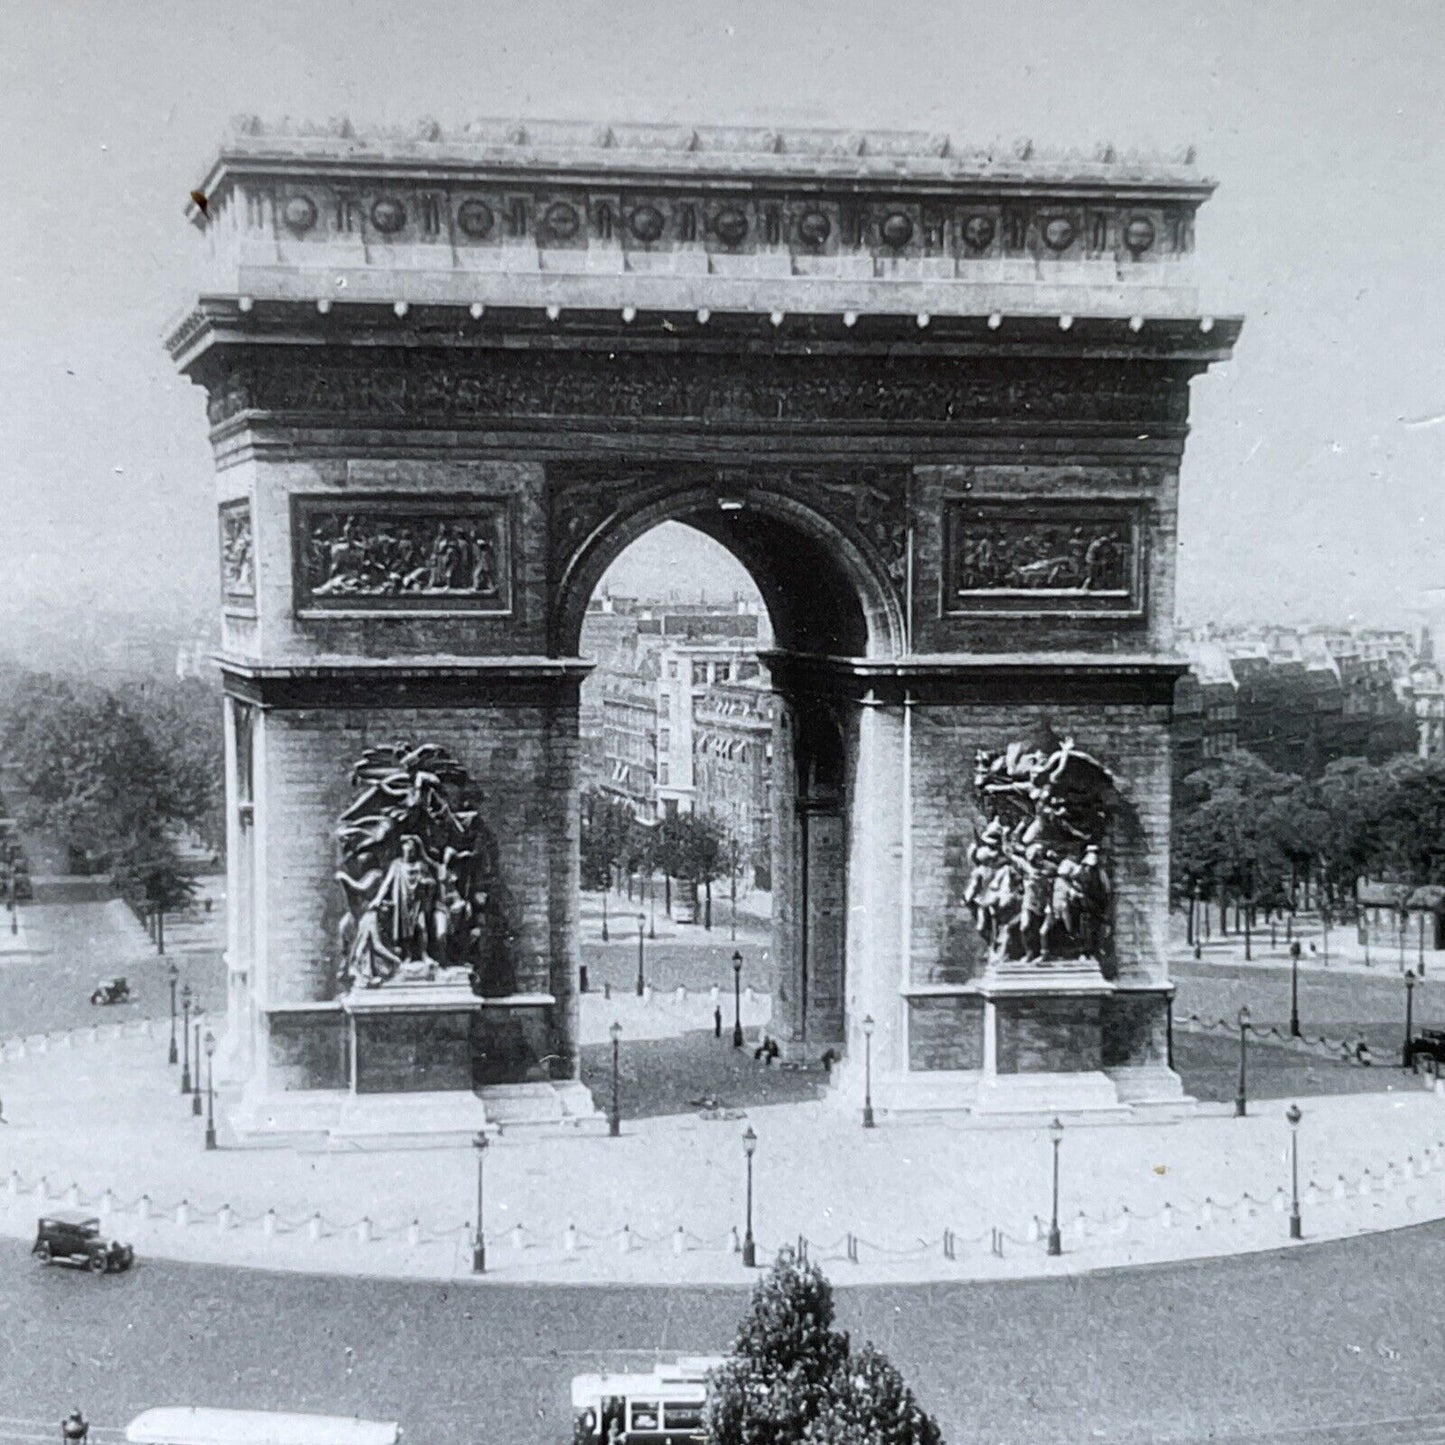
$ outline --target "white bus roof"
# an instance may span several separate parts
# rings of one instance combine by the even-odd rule
[[[664,1400],[696,1400],[705,1396],[705,1386],[707,1373],[725,1362],[721,1357],[683,1357],[675,1363],[662,1364],[650,1372],[604,1374],[581,1374],[574,1377],[571,1388],[573,1406],[583,1408],[600,1397],[653,1398]]]
[[[402,1435],[398,1425],[350,1417],[183,1406],[151,1408],[135,1418],[126,1428],[126,1440],[133,1445],[395,1445]]]

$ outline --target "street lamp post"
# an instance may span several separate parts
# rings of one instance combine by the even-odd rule
[[[1397,913],[1397,932],[1399,945],[1400,967],[1402,974],[1406,968],[1406,949],[1408,913],[1402,906]]]
[[[732,1043],[734,1048],[743,1048],[744,1040],[740,1014],[740,979],[743,961],[740,951],[735,951],[732,957],[732,962],[734,978],[735,1018],[733,1030]]]
[[[169,965],[167,974],[170,994],[170,1028],[168,1064],[174,1066],[178,1061],[178,1054],[176,1032],[177,1000],[177,983],[179,976],[179,971],[174,962]]]
[[[1291,1172],[1292,1178],[1291,1207],[1289,1223],[1289,1238],[1296,1240],[1302,1239],[1302,1223],[1300,1207],[1298,1161],[1298,1127],[1302,1117],[1302,1112],[1296,1104],[1292,1104],[1285,1115],[1291,1128]]]
[[[875,1119],[871,1095],[871,1039],[875,1025],[872,1017],[868,1014],[862,1022],[865,1046],[865,1095],[862,1118],[863,1128],[875,1128]]]
[[[618,1137],[620,1133],[620,1096],[619,1091],[620,1069],[620,1040],[622,1033],[620,1022],[614,1021],[609,1030],[612,1047],[612,1078],[611,1107],[609,1117],[609,1132],[611,1137]]]
[[[1322,957],[1324,965],[1328,966],[1329,958],[1329,930],[1332,919],[1330,909],[1326,906],[1321,911],[1322,939]]]
[[[473,1244],[472,1271],[477,1274],[486,1273],[486,1257],[484,1227],[484,1157],[489,1144],[489,1138],[483,1130],[474,1135],[473,1143],[477,1159],[477,1205],[476,1226]]]
[[[746,1161],[746,1205],[745,1232],[742,1249],[742,1262],[745,1268],[754,1268],[756,1264],[756,1248],[753,1231],[753,1158],[757,1144],[757,1136],[749,1123],[743,1138],[743,1142]]]
[[[644,958],[646,919],[644,913],[638,912],[637,919],[638,965],[636,983],[636,993],[639,998],[644,997],[645,989]]]
[[[609,866],[607,879],[602,894],[602,918],[601,939],[604,943],[609,941],[608,910],[608,895],[611,884],[611,875]]]
[[[1247,1006],[1241,1006],[1238,1012],[1237,1021],[1239,1032],[1239,1064],[1237,1090],[1235,1104],[1235,1117],[1245,1117],[1247,1112],[1247,1036],[1250,1025],[1250,1012]]]
[[[203,1111],[202,1100],[201,1058],[202,1054],[202,1028],[201,1019],[203,1011],[198,1005],[193,1012],[194,1040],[194,1050],[193,1055],[195,1063],[194,1085],[191,1097],[192,1103],[192,1116],[200,1117]]]
[[[189,1042],[190,1038],[189,1020],[192,995],[189,982],[181,989],[182,1011],[182,1031],[183,1061],[180,1088],[181,1095],[188,1095],[191,1090]]]
[[[1291,973],[1291,996],[1290,1033],[1292,1037],[1297,1038],[1301,1036],[1298,1007],[1298,976],[1301,951],[1299,943],[1295,940],[1290,947]]]
[[[1404,977],[1406,990],[1405,1031],[1402,1050],[1402,1068],[1412,1068],[1413,1056],[1412,1038],[1413,1034],[1413,994],[1416,983],[1416,976],[1413,970],[1407,970]]]
[[[1052,1171],[1052,1199],[1051,1218],[1047,1243],[1047,1254],[1051,1256],[1060,1256],[1062,1252],[1059,1219],[1059,1185],[1060,1149],[1064,1130],[1061,1120],[1055,1116],[1049,1127],[1049,1134],[1053,1148]]]
[[[214,1111],[213,1060],[216,1043],[214,1034],[208,1030],[205,1036],[205,1049],[207,1064],[207,1103],[205,1141],[205,1150],[210,1151],[216,1150],[217,1146]]]

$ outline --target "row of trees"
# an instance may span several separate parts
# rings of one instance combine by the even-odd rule
[[[1223,908],[1231,902],[1265,909],[1322,906],[1338,911],[1353,909],[1358,883],[1366,879],[1411,884],[1445,883],[1445,761],[1402,755],[1378,765],[1354,757],[1331,763],[1317,779],[1277,771],[1243,751],[1190,774],[1176,803],[1172,836],[1172,880],[1176,903],[1198,896]]]
[[[660,874],[667,878],[689,881],[705,893],[710,923],[711,883],[736,872],[742,854],[738,843],[724,824],[708,814],[676,813],[653,825],[638,821],[628,803],[594,787],[581,794],[581,882],[585,889],[610,888],[615,880]]]
[[[167,912],[183,905],[194,893],[194,883],[181,865],[174,839],[178,831],[190,832],[215,854],[224,848],[223,748],[219,699],[214,687],[199,679],[145,680],[105,688],[82,679],[29,672],[6,677],[0,697],[0,756],[18,781],[21,821],[27,828],[47,830],[69,847],[106,860],[118,889],[137,907]]]

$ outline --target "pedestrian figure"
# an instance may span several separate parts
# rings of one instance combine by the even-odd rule
[[[722,1012],[720,1006],[715,1006],[713,1022],[714,1022],[714,1038],[721,1038],[722,1032]]]

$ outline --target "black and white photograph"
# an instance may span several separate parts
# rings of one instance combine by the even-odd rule
[[[1424,1445],[1445,1440],[1445,351],[1445,9],[1426,0],[997,0],[0,0],[0,1015],[0,1445]]]

